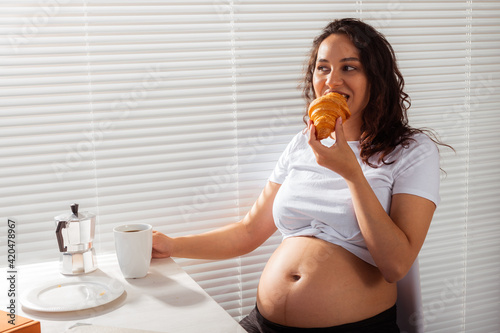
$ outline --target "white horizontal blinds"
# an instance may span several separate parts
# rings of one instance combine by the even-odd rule
[[[160,2],[151,3],[117,2],[73,2],[47,9],[39,4],[24,1],[2,8],[5,35],[2,66],[2,112],[4,131],[2,145],[3,209],[2,216],[17,216],[21,221],[20,259],[35,261],[57,256],[53,234],[53,216],[75,201],[99,214],[96,247],[103,252],[112,250],[111,230],[113,225],[127,221],[174,224],[168,231],[172,234],[206,229],[230,220],[235,210],[234,175],[216,200],[207,205],[203,184],[210,179],[215,170],[225,168],[234,156],[234,124],[231,93],[231,69],[228,25],[218,19],[218,13],[212,4]],[[39,258],[22,250],[45,253]],[[48,17],[38,22],[43,15]]]
[[[499,227],[500,217],[500,200],[498,195],[500,187],[500,174],[498,166],[500,155],[500,133],[496,127],[500,122],[500,63],[500,28],[499,24],[500,6],[499,2],[477,2],[473,1],[469,9],[470,37],[470,88],[468,106],[470,115],[469,178],[467,240],[467,266],[466,273],[467,289],[465,311],[466,316],[464,328],[466,332],[500,332],[500,277],[500,231]]]
[[[336,17],[354,16],[356,11],[354,3],[309,2],[297,1],[274,2],[264,1],[234,1],[235,54],[236,58],[238,156],[240,168],[239,179],[239,205],[241,217],[248,211],[265,184],[280,155],[293,136],[305,127],[302,118],[305,106],[298,86],[302,78],[303,70],[313,39],[329,21]],[[258,281],[267,260],[281,241],[281,235],[277,233],[257,250],[241,258],[242,266],[242,297],[240,309],[227,309],[232,316],[247,315],[255,305]]]
[[[212,180],[212,174],[228,165],[233,159],[235,146],[231,88],[232,84],[229,33],[228,24],[220,21],[212,4],[203,5],[187,1],[182,2],[162,1],[148,2],[126,1],[87,1],[88,40],[92,82],[92,109],[97,137],[101,126],[105,127],[96,146],[97,177],[100,209],[102,244],[111,244],[113,225],[131,220],[148,222],[159,227],[167,225],[170,234],[210,228],[214,218],[234,215],[234,185],[230,184],[215,194],[202,187]],[[208,195],[214,197],[210,206],[206,202]],[[230,172],[230,178],[234,182],[234,172]]]
[[[96,209],[95,173],[93,157],[92,120],[90,105],[90,86],[86,36],[84,28],[85,15],[83,1],[72,1],[71,6],[43,5],[38,1],[5,2],[0,3],[0,185],[0,215],[4,222],[8,216],[17,218],[17,263],[57,258],[58,252],[54,232],[54,216],[64,211],[70,212],[69,205],[74,201],[80,203],[82,207]]]

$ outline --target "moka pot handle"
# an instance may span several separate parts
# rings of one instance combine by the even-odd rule
[[[64,246],[64,241],[62,233],[62,229],[66,228],[68,223],[67,221],[58,221],[58,223],[55,231],[58,243],[60,253],[61,252],[67,252],[67,246]]]

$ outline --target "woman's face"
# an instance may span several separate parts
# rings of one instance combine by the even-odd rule
[[[323,41],[319,46],[315,69],[313,77],[313,85],[316,97],[317,98],[331,92],[336,92],[342,94],[347,97],[347,103],[351,113],[350,123],[352,124],[355,119],[361,120],[361,115],[369,100],[370,96],[370,92],[368,80],[360,60],[359,51],[350,40],[349,37],[343,34],[332,34]]]

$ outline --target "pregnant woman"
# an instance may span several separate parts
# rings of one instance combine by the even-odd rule
[[[305,115],[306,129],[296,134],[282,154],[264,189],[251,209],[241,221],[207,233],[174,238],[155,231],[153,237],[153,256],[158,258],[171,256],[192,258],[223,259],[245,254],[257,248],[277,230],[283,234],[283,240],[268,262],[260,278],[255,309],[240,323],[249,332],[399,332],[396,322],[396,282],[405,276],[420,251],[439,200],[439,155],[435,140],[424,131],[410,127],[407,121],[408,95],[403,91],[404,81],[397,65],[393,49],[384,37],[372,27],[356,19],[341,19],[328,24],[314,41],[303,84],[305,100],[308,106],[315,99],[334,92],[344,96],[351,114],[344,122],[338,118],[331,136],[322,140],[317,139],[314,123]]]

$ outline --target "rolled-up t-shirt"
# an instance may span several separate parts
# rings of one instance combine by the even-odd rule
[[[274,222],[284,238],[299,236],[313,236],[340,246],[372,265],[376,265],[366,246],[357,221],[350,192],[346,182],[339,174],[318,164],[312,149],[307,142],[307,133],[299,132],[291,141],[279,159],[268,181],[282,184],[274,200],[273,211]],[[385,158],[386,164],[378,162],[378,155],[372,156],[369,161],[376,165],[375,168],[363,163],[359,155],[360,151],[360,142],[347,142],[355,154],[367,180],[386,212],[389,213],[392,195],[402,193],[414,195],[430,200],[437,205],[440,200],[439,193],[440,177],[439,154],[436,144],[426,135],[420,133],[414,135],[406,147],[398,146]],[[331,146],[335,141],[330,137],[321,142],[326,146]]]

